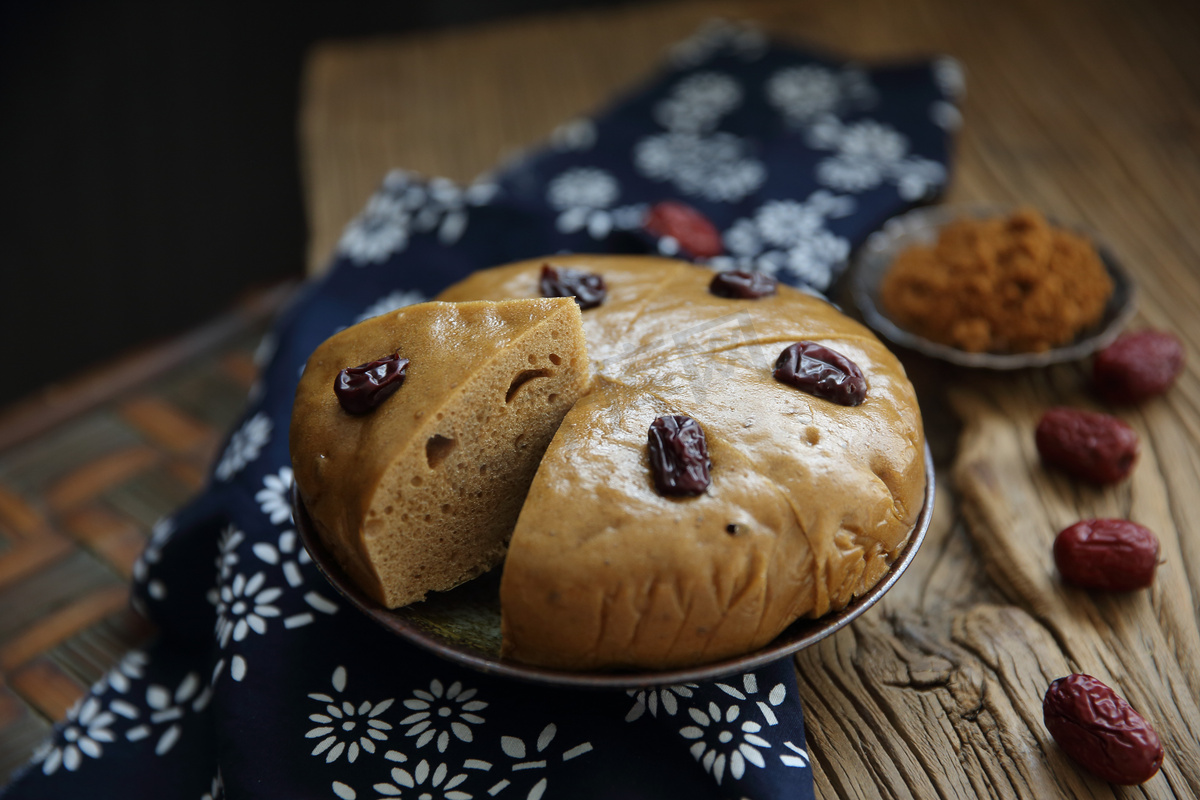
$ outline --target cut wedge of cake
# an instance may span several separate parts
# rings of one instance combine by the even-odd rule
[[[421,600],[431,591],[445,591],[499,565],[541,456],[564,416],[588,386],[589,368],[579,308],[571,297],[452,303],[432,302],[411,306],[364,321],[331,337],[311,355],[297,389],[290,440],[296,484],[320,537],[352,579],[385,607],[394,608]],[[342,371],[389,360],[390,368],[407,359],[377,404],[340,400],[334,388]],[[362,401],[361,386],[345,390]],[[384,367],[358,371],[382,374]]]

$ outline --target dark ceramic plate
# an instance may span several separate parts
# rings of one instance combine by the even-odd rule
[[[1131,277],[1115,258],[1110,249],[1092,232],[1050,221],[1088,238],[1096,248],[1115,286],[1099,324],[1080,333],[1072,343],[1043,352],[1008,354],[969,352],[931,341],[902,328],[884,314],[879,298],[879,287],[895,256],[914,244],[929,245],[935,242],[942,226],[959,219],[995,217],[1009,214],[1012,210],[934,206],[918,209],[889,220],[882,229],[871,235],[855,256],[852,283],[854,300],[866,323],[893,343],[960,366],[998,370],[1009,370],[1045,366],[1082,359],[1111,343],[1130,320],[1136,308],[1136,287]]]
[[[798,620],[764,648],[751,653],[698,666],[660,671],[568,672],[539,667],[500,658],[499,569],[447,592],[436,594],[423,602],[389,611],[364,593],[348,578],[314,532],[312,522],[297,493],[292,493],[296,527],[312,558],[330,583],[361,611],[388,630],[450,661],[490,674],[563,687],[594,688],[631,688],[699,681],[750,670],[810,646],[850,623],[884,595],[911,563],[927,532],[934,505],[934,473],[930,451],[926,446],[926,486],[924,503],[908,543],[881,582],[842,610],[815,620]]]

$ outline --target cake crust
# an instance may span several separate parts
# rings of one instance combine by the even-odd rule
[[[570,410],[542,459],[513,534],[500,587],[505,657],[563,669],[666,668],[701,663],[761,648],[795,620],[838,610],[879,582],[907,541],[923,503],[925,476],[923,429],[915,395],[900,363],[872,333],[822,300],[783,285],[771,296],[748,300],[717,297],[707,290],[712,271],[668,259],[577,255],[527,261],[477,273],[439,295],[446,300],[535,296],[538,271],[544,263],[599,272],[610,288],[605,303],[582,314],[594,376],[590,391]],[[654,488],[646,454],[646,431],[656,416],[689,415],[703,426],[710,446],[713,482],[705,494],[689,498],[662,497]],[[782,384],[771,376],[779,351],[799,340],[813,341],[843,353],[862,368],[868,383],[867,399],[857,407],[845,407]]]

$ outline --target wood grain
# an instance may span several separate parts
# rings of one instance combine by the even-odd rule
[[[941,483],[935,518],[922,552],[903,579],[870,614],[796,658],[818,796],[847,798],[1084,797],[1200,797],[1200,640],[1194,587],[1200,587],[1200,378],[1193,361],[1171,394],[1135,409],[1116,410],[1142,434],[1143,456],[1131,481],[1108,491],[1084,488],[1039,466],[1031,433],[1042,410],[1057,403],[1101,409],[1088,391],[1086,364],[1001,376],[959,370],[901,352],[918,389]],[[1139,325],[1176,330],[1193,356],[1200,351],[1200,101],[1200,60],[1194,56],[1200,6],[1181,2],[985,2],[856,0],[852,2],[675,3],[557,16],[406,39],[327,43],[310,54],[301,124],[313,273],[323,268],[340,234],[390,167],[468,180],[513,150],[540,142],[557,124],[600,105],[650,72],[666,48],[712,16],[753,19],[770,33],[870,62],[947,53],[964,63],[968,86],[949,202],[1004,206],[1026,204],[1096,230],[1133,271],[1140,289]],[[1169,752],[1161,773],[1142,787],[1125,789],[1090,778],[1058,751],[1041,721],[1041,700],[1049,681],[1073,671],[1089,672],[1113,686],[1155,723]],[[1093,595],[1060,584],[1048,550],[1056,531],[1082,516],[1127,516],[1156,530],[1164,544],[1164,562],[1154,589],[1122,596]]]

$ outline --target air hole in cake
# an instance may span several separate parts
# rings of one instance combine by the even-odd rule
[[[553,374],[550,370],[540,369],[535,370],[524,370],[517,374],[513,379],[507,391],[505,401],[507,403],[511,403],[514,397],[520,388],[530,381],[539,378],[547,377]]]
[[[450,504],[446,503],[441,505],[441,510],[443,514],[448,514],[451,508]]]
[[[437,469],[448,455],[456,448],[456,440],[436,434],[427,440],[426,447],[426,454],[428,466],[432,469]]]
[[[423,482],[422,478],[419,476],[413,476],[410,483],[414,486],[421,486]]]
[[[530,364],[535,364],[537,363],[537,359],[536,355],[532,354],[528,355],[528,360]]]
[[[524,448],[523,441],[525,437],[524,433],[517,435],[514,441],[514,447],[518,449]]]
[[[557,400],[559,395],[556,393],[552,393],[547,396],[547,404],[554,404]]]
[[[560,365],[562,361],[561,357],[554,353],[552,353],[547,356],[553,365]]]
[[[488,464],[480,464],[478,469],[480,476],[486,473],[488,468]]]
[[[384,514],[388,516],[392,515],[394,512],[394,507],[390,505],[384,509]]]
[[[732,535],[736,535],[740,531],[739,527],[737,523],[728,523],[725,528],[726,532]]]
[[[810,426],[806,428],[805,434],[807,442],[811,445],[817,445],[820,441],[820,433],[819,429],[813,426]]]
[[[437,413],[436,418],[439,422],[440,421],[444,418],[444,414],[442,412],[438,412],[440,413]]]

